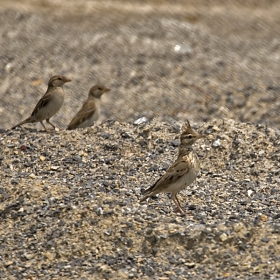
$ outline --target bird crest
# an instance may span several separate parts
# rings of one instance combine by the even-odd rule
[[[182,141],[182,138],[185,138],[186,135],[190,135],[191,134],[195,136],[198,134],[192,129],[192,128],[188,120],[187,120],[185,124],[183,125],[182,130],[181,137],[180,137]]]

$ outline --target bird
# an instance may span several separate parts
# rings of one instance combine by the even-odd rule
[[[174,202],[182,214],[186,214],[182,208],[179,201],[177,197],[177,193],[184,188],[190,185],[196,178],[200,170],[198,158],[192,147],[192,146],[198,139],[206,137],[197,133],[193,130],[188,120],[187,120],[183,128],[180,138],[179,152],[176,160],[168,169],[164,175],[160,178],[150,187],[143,192],[144,197],[140,199],[140,202],[144,202],[147,198],[155,195],[162,192],[171,193],[171,198]]]
[[[70,123],[67,128],[67,130],[73,130],[79,128],[84,128],[92,126],[98,119],[100,115],[101,101],[101,96],[106,92],[110,91],[110,89],[102,85],[94,85],[90,90],[88,94],[88,98],[87,99],[80,110],[79,110]]]
[[[63,85],[68,82],[71,82],[71,80],[64,76],[60,75],[54,75],[49,79],[47,91],[38,102],[30,116],[16,125],[10,129],[14,129],[17,127],[23,125],[21,124],[40,122],[44,128],[47,133],[48,129],[44,126],[43,119],[48,123],[55,129],[55,126],[50,122],[50,118],[56,114],[59,111],[63,104],[65,94],[63,89]]]

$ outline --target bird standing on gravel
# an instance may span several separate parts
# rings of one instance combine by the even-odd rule
[[[100,85],[94,85],[90,90],[88,95],[88,99],[86,101],[67,127],[68,130],[71,130],[79,128],[84,128],[92,126],[98,119],[100,115],[101,99],[102,94],[108,91],[110,91],[110,89]]]
[[[182,214],[186,214],[183,210],[176,195],[179,191],[192,183],[196,178],[199,172],[199,161],[192,147],[196,140],[205,137],[204,135],[200,135],[195,132],[187,121],[183,131],[180,137],[181,142],[179,148],[179,153],[177,159],[173,165],[169,167],[165,174],[152,186],[143,192],[144,197],[139,201],[141,202],[145,201],[149,197],[163,192],[172,193],[171,198],[177,206],[179,210]]]
[[[48,87],[46,92],[36,105],[30,117],[29,117],[11,128],[13,129],[23,124],[28,123],[40,122],[43,127],[44,127],[45,131],[48,131],[43,123],[43,120],[46,120],[55,130],[55,126],[50,122],[50,118],[56,114],[59,111],[63,104],[65,94],[63,89],[63,85],[71,80],[61,75],[56,75],[51,77],[48,83]]]

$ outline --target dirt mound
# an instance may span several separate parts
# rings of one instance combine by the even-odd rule
[[[147,204],[139,204],[142,190],[156,181],[176,158],[180,129],[178,123],[172,125],[156,121],[135,126],[111,121],[93,128],[75,131],[65,131],[48,134],[21,130],[11,132],[1,138],[1,227],[0,232],[2,244],[1,249],[2,261],[1,278],[38,278],[51,279],[64,277],[68,279],[86,278],[97,279],[147,279],[152,277],[166,279],[199,279],[206,277],[213,279],[226,277],[247,279],[273,277],[279,274],[279,232],[280,228],[279,201],[279,150],[280,138],[279,133],[264,126],[236,123],[232,120],[220,120],[205,124],[197,130],[209,136],[195,147],[202,165],[201,173],[196,182],[180,193],[181,205],[191,213],[185,217],[176,214],[174,205],[167,195],[162,194],[150,199]]]

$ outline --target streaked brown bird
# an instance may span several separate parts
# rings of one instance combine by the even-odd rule
[[[179,210],[182,214],[186,214],[183,210],[177,197],[177,193],[184,188],[190,185],[196,178],[200,170],[199,165],[199,161],[197,156],[192,147],[193,144],[199,139],[205,137],[204,135],[200,135],[195,132],[190,125],[188,120],[183,129],[180,139],[179,153],[177,158],[173,165],[171,165],[164,175],[149,188],[143,192],[144,197],[139,201],[141,202],[145,201],[149,197],[164,192],[171,193],[171,198],[177,206]]]

